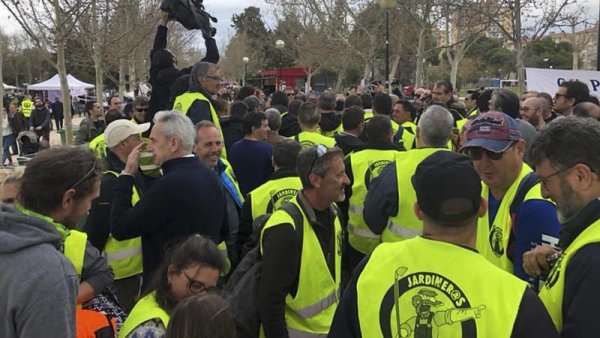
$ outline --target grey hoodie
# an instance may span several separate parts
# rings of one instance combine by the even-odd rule
[[[62,240],[52,224],[20,213],[5,204],[0,204],[0,319],[0,338],[25,337],[75,337],[75,308],[77,288],[77,277],[71,263],[59,250]]]

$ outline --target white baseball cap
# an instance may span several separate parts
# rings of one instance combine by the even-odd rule
[[[150,128],[150,123],[136,124],[128,120],[122,119],[111,122],[104,132],[105,142],[108,148],[114,147],[131,135],[139,134],[146,131]]]

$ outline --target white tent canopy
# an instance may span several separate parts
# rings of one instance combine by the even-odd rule
[[[52,91],[61,90],[60,83],[59,75],[57,74],[48,80],[35,84],[26,86],[28,90],[43,90]],[[71,75],[69,73],[67,76],[68,86],[70,90],[81,90],[89,88],[94,88],[94,85],[82,82]]]
[[[9,90],[16,89],[17,87],[9,85],[3,83],[3,87],[5,90]]]

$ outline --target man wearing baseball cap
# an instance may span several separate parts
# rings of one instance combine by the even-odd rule
[[[358,265],[337,309],[330,332],[329,337],[494,337],[557,337],[556,331],[540,300],[526,283],[490,263],[475,250],[477,235],[477,219],[486,214],[486,201],[481,196],[482,185],[479,176],[468,157],[454,152],[436,152],[425,159],[417,166],[412,182],[417,198],[413,211],[423,223],[423,235],[399,242],[381,244],[365,259]]]
[[[141,238],[137,238],[121,241],[115,240],[110,234],[110,225],[109,218],[114,189],[117,183],[117,179],[123,169],[131,151],[142,142],[141,134],[149,129],[151,123],[136,124],[128,120],[120,119],[109,124],[104,133],[107,150],[105,161],[105,171],[101,181],[101,189],[99,197],[93,201],[84,229],[91,243],[104,254],[113,270],[114,278],[113,291],[117,297],[124,311],[128,313],[132,308],[139,294],[142,266],[142,257]],[[145,188],[139,171],[135,176],[132,198],[132,204],[136,204]]]
[[[525,142],[522,138],[517,122],[509,116],[500,112],[489,112],[476,117],[467,130],[466,142],[460,150],[470,156],[483,182],[482,197],[487,200],[488,213],[478,221],[477,250],[492,263],[522,279],[529,281],[535,287],[536,282],[525,273],[522,267],[522,257],[523,253],[542,243],[553,245],[557,244],[561,225],[557,218],[554,204],[542,198],[538,178],[532,170],[523,160],[525,149]]]

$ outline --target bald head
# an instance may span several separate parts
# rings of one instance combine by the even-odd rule
[[[581,103],[580,103],[575,106],[573,111],[574,115],[582,117],[590,117],[595,119],[600,120],[600,106],[599,106],[594,103],[590,102],[583,102]]]

